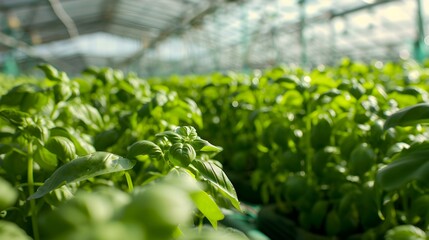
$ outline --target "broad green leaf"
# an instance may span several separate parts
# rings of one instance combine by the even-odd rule
[[[102,151],[115,144],[119,138],[120,137],[120,133],[117,129],[113,128],[99,133],[94,137],[94,147],[95,147],[97,151]]]
[[[377,174],[377,180],[380,184],[382,188],[388,191],[396,189],[411,181],[416,180],[420,180],[425,182],[429,181],[429,162],[428,158],[429,152],[429,143],[424,143],[413,145],[408,149],[403,151],[392,160],[392,162],[385,167],[380,169]]]
[[[203,123],[201,109],[200,109],[195,101],[189,98],[186,98],[185,101],[186,102],[190,112],[192,113],[192,120],[196,123],[199,128],[203,128]]]
[[[21,109],[21,110],[26,112],[30,110],[31,109],[39,110],[41,109],[48,103],[49,99],[48,100],[49,95],[47,95],[42,91],[38,92],[32,93],[26,93],[20,105]]]
[[[51,65],[47,64],[42,64],[38,65],[39,70],[40,69],[44,72],[47,78],[52,81],[61,82],[68,82],[69,80],[69,79],[65,72],[58,71],[58,70]]]
[[[212,145],[211,143],[205,140],[199,138],[192,140],[191,144],[198,153],[198,151],[203,152],[213,152],[217,153],[222,151],[223,149],[220,147]]]
[[[183,141],[183,137],[177,133],[172,131],[166,131],[158,134],[156,134],[156,137],[166,137],[168,140],[169,141],[174,144],[174,143],[178,143]]]
[[[162,159],[163,157],[163,153],[160,147],[154,143],[150,141],[144,140],[143,140],[133,143],[128,150],[127,158],[131,159],[135,159],[137,156],[142,155],[147,155],[152,158],[158,159]]]
[[[337,96],[341,95],[341,91],[337,89],[332,89],[328,91],[323,93],[319,96],[318,95],[317,102],[320,104],[325,104],[330,102],[330,101]]]
[[[45,145],[46,149],[55,154],[59,160],[63,161],[64,162],[68,162],[73,159],[76,158],[76,149],[74,144],[72,141],[65,137],[59,136],[54,136],[50,138],[49,138]]]
[[[52,206],[58,207],[59,206],[66,201],[73,198],[74,196],[74,191],[75,193],[76,189],[74,189],[70,186],[71,184],[67,185],[64,185],[52,191],[44,196],[44,200],[49,204]]]
[[[0,98],[0,105],[13,106],[20,106],[26,104],[28,108],[32,105],[38,105],[39,101],[31,101],[34,100],[39,100],[40,95],[43,91],[43,89],[38,86],[34,84],[22,84],[17,86],[16,86],[11,89],[5,94]]]
[[[196,206],[207,218],[215,229],[217,226],[217,222],[225,217],[224,216],[218,205],[216,203],[207,193],[203,191],[195,178],[189,171],[185,169],[180,167],[176,167],[171,170],[166,177],[163,178],[163,183],[167,183],[169,185],[174,187],[179,188],[190,194],[192,200]]]
[[[49,170],[53,170],[57,167],[58,163],[57,156],[42,146],[40,145],[36,150],[34,153],[34,160],[39,164],[42,169]]]
[[[128,170],[132,168],[135,164],[135,161],[130,160],[111,153],[103,152],[95,152],[95,153],[85,156],[77,158],[58,168],[33,195],[27,199],[34,199],[42,197],[51,191],[65,184],[85,180],[97,176],[110,173]]]
[[[400,225],[388,230],[385,235],[385,239],[388,240],[396,240],[400,239],[407,240],[427,240],[427,236],[425,232],[421,229],[415,226],[411,225]]]
[[[104,124],[104,123],[100,114],[96,108],[88,104],[72,104],[74,105],[69,105],[68,107],[70,114],[77,119],[81,120],[85,125],[97,131],[103,128]]]
[[[221,227],[218,229],[214,229],[208,226],[204,226],[201,228],[183,228],[184,234],[176,239],[181,240],[202,240],[200,239],[209,240],[247,240],[251,239],[266,240],[269,238],[257,231],[253,232],[252,231],[246,232],[249,234],[249,238],[241,231],[234,228],[229,228]]]
[[[429,103],[420,103],[422,104],[418,104],[404,108],[389,116],[384,125],[384,130],[397,126],[407,126],[414,125],[420,123],[428,123],[429,121]]]
[[[217,223],[218,221],[223,219],[225,217],[224,216],[218,205],[216,203],[206,192],[202,191],[196,191],[198,192],[191,193],[191,198],[196,206],[205,216],[210,222],[215,229],[217,228]]]
[[[1,211],[14,205],[18,197],[18,193],[14,187],[8,182],[7,181],[0,177],[0,211]]]
[[[196,153],[194,149],[190,144],[184,143],[185,144],[180,143],[176,143],[171,146],[169,153],[170,153],[169,159],[174,165],[179,166],[185,167],[189,165],[196,157]]]
[[[48,135],[48,130],[46,127],[39,124],[30,124],[25,127],[24,126],[23,132],[28,136],[30,136],[38,139],[44,142]]]
[[[214,187],[225,197],[230,200],[232,204],[236,209],[241,210],[239,201],[238,200],[236,192],[231,182],[221,168],[215,164],[209,161],[202,161],[197,159],[192,162],[193,166],[198,170],[202,177],[206,182]]]
[[[28,236],[24,230],[14,223],[9,221],[1,220],[0,221],[0,239],[15,240],[31,240],[32,238]]]
[[[55,127],[51,129],[50,128],[50,133],[51,137],[56,136],[60,136],[65,137],[71,140],[75,146],[76,148],[76,153],[79,155],[86,155],[96,151],[95,148],[81,137],[80,138],[79,134],[72,129],[68,129],[61,127]]]
[[[377,157],[374,151],[368,144],[364,143],[363,143],[356,146],[351,153],[350,158],[348,162],[348,166],[350,174],[354,175],[358,175],[361,176],[371,169],[371,168],[376,162],[376,157]]]
[[[194,127],[190,126],[183,126],[175,129],[175,132],[181,136],[183,137],[185,142],[189,142],[193,140],[197,137],[198,137],[197,133]]]
[[[53,89],[55,101],[57,103],[68,100],[72,95],[72,91],[69,85],[61,83],[54,85]]]
[[[0,117],[1,117],[16,127],[24,127],[30,125],[34,123],[34,121],[32,120],[30,115],[24,112],[19,111],[11,109],[2,109],[4,110],[0,110]]]
[[[284,76],[276,79],[275,81],[278,83],[292,83],[293,85],[297,85],[301,82],[300,81],[297,76],[293,75],[286,75],[288,76]]]

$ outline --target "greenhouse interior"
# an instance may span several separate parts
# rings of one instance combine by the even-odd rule
[[[429,0],[0,0],[0,240],[118,240],[195,240],[199,239],[228,240],[406,240],[429,240],[429,49]]]

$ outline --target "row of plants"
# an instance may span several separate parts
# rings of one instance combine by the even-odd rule
[[[427,238],[429,197],[425,156],[429,148],[427,130],[423,123],[428,120],[428,69],[412,62],[365,65],[345,59],[338,67],[318,67],[310,72],[297,67],[278,67],[246,74],[232,72],[224,74],[218,73],[202,76],[176,76],[143,80],[134,75],[106,68],[101,69],[89,68],[79,78],[69,79],[66,74],[47,65],[40,66],[47,79],[12,87],[0,97],[0,209],[2,213],[0,227],[7,233],[38,239],[116,239],[120,236],[135,239],[247,239],[243,234],[233,229],[217,228],[218,223],[224,216],[222,208],[240,209],[239,199],[269,206],[261,210],[258,221],[259,228],[273,239],[313,239],[320,236],[333,239],[382,239]],[[206,227],[204,222],[210,223],[214,228]],[[237,195],[229,177],[236,187]]]
[[[9,89],[0,99],[0,239],[7,239],[215,239],[248,239],[240,232],[232,229],[218,228],[218,223],[224,216],[221,208],[241,209],[234,188],[222,169],[222,165],[212,158],[223,149],[214,145],[198,136],[196,128],[202,128],[202,119],[200,110],[194,101],[188,98],[180,98],[176,92],[163,85],[151,85],[131,74],[127,75],[111,69],[88,69],[81,78],[69,79],[66,74],[48,65],[40,65],[47,78],[38,82],[20,84]],[[207,227],[206,222],[210,223],[212,227]]]
[[[428,102],[429,69],[412,62],[365,65],[346,59],[337,67],[320,67],[309,72],[300,68],[278,67],[264,71],[255,71],[251,74],[228,73],[203,76],[172,77],[168,79],[152,79],[157,83],[163,83],[179,92],[181,96],[192,97],[201,109],[205,128],[200,131],[201,135],[224,147],[219,158],[238,189],[239,199],[275,205],[270,214],[261,216],[260,227],[273,239],[286,239],[296,237],[300,230],[327,237],[343,239],[400,239],[401,234],[418,239],[425,239],[429,224],[427,174],[424,157],[427,150],[428,133],[422,122],[427,121],[427,105],[417,105]],[[265,217],[277,214],[292,221],[293,225],[273,227],[275,222]],[[406,114],[397,122],[395,113],[408,106],[416,106],[418,110],[412,110],[413,114]],[[412,124],[408,127],[397,126]]]

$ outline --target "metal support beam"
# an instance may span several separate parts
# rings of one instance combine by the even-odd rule
[[[0,33],[0,44],[2,44],[6,46],[11,48],[16,49],[31,57],[46,60],[44,61],[48,61],[49,60],[44,57],[39,55],[32,50],[34,49],[31,49],[31,46],[24,42],[16,39],[15,38],[1,32]]]
[[[19,51],[32,58],[41,60],[45,62],[50,63],[57,66],[58,67],[63,68],[68,66],[70,65],[65,62],[64,62],[60,59],[56,59],[52,56],[47,56],[41,55],[36,52],[32,49],[32,46],[22,41],[18,40],[15,38],[1,32],[0,33],[0,45],[4,45],[10,48],[15,49]]]
[[[337,33],[335,27],[335,26],[331,20],[328,24],[329,24],[330,36],[330,55],[331,55],[329,59],[331,59],[332,62],[331,63],[332,65],[336,63],[334,62],[337,58],[336,54],[337,48],[336,44],[337,36],[336,37]]]
[[[77,27],[73,20],[67,13],[59,0],[49,0],[51,6],[53,10],[53,11],[60,20],[64,25],[65,26],[70,37],[71,38],[77,37],[79,35]]]
[[[207,7],[199,13],[190,17],[189,18],[189,14],[184,14],[181,19],[177,22],[173,23],[170,27],[160,32],[157,37],[151,40],[146,46],[142,46],[138,51],[128,58],[116,64],[115,63],[116,67],[122,67],[142,57],[145,53],[147,49],[155,48],[158,43],[178,31],[179,31],[187,26],[199,21],[206,15],[211,13],[215,11],[218,7],[221,1],[222,0],[214,0],[210,2],[208,7]]]
[[[363,10],[377,6],[383,4],[391,2],[400,1],[402,0],[379,0],[372,3],[362,5],[354,8],[337,13],[334,12],[332,15],[332,18],[339,17],[346,15]]]
[[[423,62],[426,56],[425,37],[424,20],[423,9],[423,4],[422,0],[416,0],[417,7],[416,10],[417,12],[416,17],[417,15],[416,24],[417,27],[416,32],[417,34],[416,39],[414,45],[414,57],[419,63]]]
[[[300,20],[299,25],[300,23],[299,34],[299,38],[301,49],[301,66],[306,67],[307,65],[308,60],[307,57],[307,40],[305,35],[306,21],[306,5],[305,0],[300,0],[299,2],[300,16]]]

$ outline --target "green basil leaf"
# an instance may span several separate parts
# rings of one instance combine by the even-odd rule
[[[54,170],[57,167],[58,163],[56,155],[52,153],[48,150],[42,146],[39,146],[34,153],[34,160],[39,164],[42,169],[50,170]]]
[[[18,197],[18,193],[14,187],[8,182],[2,178],[0,176],[0,211],[1,211],[14,205]]]
[[[69,85],[61,83],[54,85],[53,89],[55,101],[57,103],[59,102],[68,100],[72,95],[72,91]]]
[[[42,100],[43,96],[43,89],[38,86],[34,84],[22,84],[17,86],[16,86],[11,89],[5,94],[0,98],[0,105],[13,106],[19,106],[26,105],[23,109],[27,109],[32,106],[39,105],[39,100]]]
[[[408,149],[403,151],[394,158],[392,162],[385,167],[380,169],[377,174],[376,179],[380,184],[383,189],[388,191],[396,189],[413,180],[429,181],[429,163],[428,159],[429,151],[429,142],[413,145]]]
[[[24,230],[14,223],[13,223],[9,221],[0,220],[0,239],[17,240],[31,240],[32,238],[28,236]]]
[[[41,64],[37,66],[37,67],[43,71],[48,79],[52,81],[61,82],[68,82],[69,80],[69,79],[65,73],[65,72],[58,71],[58,70],[51,65],[47,64]]]
[[[16,127],[23,127],[34,124],[34,122],[31,118],[30,115],[24,112],[19,111],[11,109],[2,109],[4,110],[0,110],[0,117],[1,117]]]
[[[100,114],[96,108],[88,104],[74,104],[68,106],[69,113],[73,115],[72,116],[81,121],[88,127],[97,131],[101,130],[103,128],[104,124],[104,123]]]
[[[212,152],[217,153],[222,151],[223,149],[220,147],[212,145],[211,143],[205,140],[199,138],[192,140],[191,144],[198,153],[198,151],[203,152]]]
[[[218,221],[223,219],[224,215],[217,204],[216,203],[206,192],[202,191],[199,191],[191,193],[191,198],[196,206],[204,215],[210,222],[215,229],[217,228],[217,223]]]
[[[137,156],[142,155],[147,155],[152,158],[158,159],[162,159],[163,157],[163,153],[160,147],[154,143],[150,141],[145,140],[141,140],[141,141],[136,142],[129,147],[128,151],[127,158],[131,159],[135,159]]]
[[[165,137],[172,143],[178,143],[183,141],[183,137],[177,133],[172,131],[167,131],[154,135],[159,138],[160,137]]]
[[[407,126],[414,125],[420,123],[428,123],[429,121],[429,103],[420,103],[422,104],[418,104],[404,108],[396,112],[390,116],[389,116],[384,125],[384,130],[397,126]]]
[[[183,126],[175,129],[175,132],[180,135],[184,138],[186,142],[189,142],[193,140],[198,137],[197,133],[194,127],[190,126]]]
[[[59,160],[63,161],[64,162],[68,162],[73,159],[76,158],[76,150],[75,146],[72,141],[65,137],[59,136],[56,136],[49,138],[45,145],[46,149],[55,154]]]
[[[351,153],[350,158],[348,164],[349,170],[351,175],[357,175],[361,176],[371,169],[371,168],[376,162],[376,155],[374,151],[368,144],[364,143],[363,143],[356,146]]]
[[[99,133],[94,137],[94,147],[95,147],[97,151],[101,151],[105,150],[109,147],[115,144],[119,138],[120,137],[120,133],[117,129],[113,128]]]
[[[176,143],[171,146],[169,153],[170,153],[170,157],[169,159],[174,165],[179,166],[185,167],[189,165],[196,157],[196,153],[194,149],[190,144],[184,143],[185,144],[180,143]]]
[[[406,239],[421,240],[426,240],[427,236],[425,232],[421,229],[415,226],[411,225],[399,225],[387,231],[385,235],[385,239],[388,240]]]
[[[45,182],[42,186],[37,189],[36,193],[29,197],[28,200],[42,197],[51,191],[65,184],[85,180],[97,176],[110,173],[128,170],[132,168],[135,164],[135,161],[130,160],[111,153],[103,152],[95,152],[95,153],[85,156],[77,158],[65,164],[57,169]]]
[[[96,151],[94,147],[89,143],[82,138],[79,134],[72,129],[68,129],[61,127],[55,127],[51,129],[50,128],[50,133],[51,137],[56,136],[60,136],[65,137],[71,140],[75,146],[76,148],[76,153],[79,155],[86,155]]]
[[[225,197],[229,200],[236,209],[241,210],[239,201],[238,200],[236,192],[231,182],[221,168],[215,164],[209,161],[202,161],[197,159],[192,162],[192,164],[199,172],[203,180],[216,189]]]

